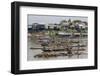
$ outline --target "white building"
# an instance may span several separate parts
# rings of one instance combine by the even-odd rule
[[[51,28],[49,29],[54,29],[56,26],[56,28],[60,28],[59,24],[46,24],[45,27],[46,29]]]

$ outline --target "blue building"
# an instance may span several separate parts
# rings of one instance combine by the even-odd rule
[[[32,25],[28,25],[28,32],[37,32],[45,30],[45,24],[43,24],[33,23]]]
[[[41,24],[35,23],[31,25],[33,26],[32,27],[33,31],[38,31],[36,32],[41,31],[45,30],[45,24]]]

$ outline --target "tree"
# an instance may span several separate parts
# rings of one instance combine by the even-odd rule
[[[71,23],[71,19],[70,20],[69,18],[68,23]]]
[[[81,23],[83,21],[79,20],[74,20],[73,23]]]

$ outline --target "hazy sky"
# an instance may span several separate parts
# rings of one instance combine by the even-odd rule
[[[60,21],[64,20],[68,20],[71,19],[71,21],[75,20],[79,20],[86,21],[89,19],[87,17],[77,16],[60,16],[46,15],[38,15],[30,14],[32,15],[28,15],[28,25],[31,25],[33,23],[39,23],[43,24],[54,23],[58,23],[59,25]]]

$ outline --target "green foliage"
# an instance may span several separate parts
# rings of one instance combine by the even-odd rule
[[[83,21],[80,20],[74,20],[73,23],[77,23],[78,22],[79,23]]]

